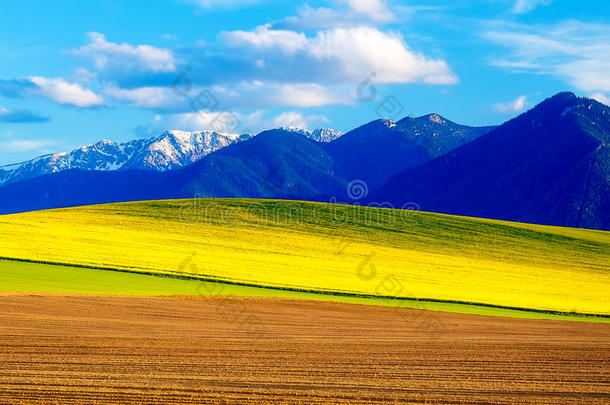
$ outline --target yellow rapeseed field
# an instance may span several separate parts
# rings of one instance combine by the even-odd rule
[[[124,203],[34,212],[0,216],[0,257],[6,258],[173,274],[195,274],[217,279],[267,286],[390,296],[440,299],[545,310],[600,314],[610,314],[610,233],[605,232],[522,224],[408,211],[302,202],[259,200],[209,200],[199,199]]]

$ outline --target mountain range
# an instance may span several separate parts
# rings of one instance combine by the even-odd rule
[[[416,201],[422,210],[451,214],[597,229],[610,229],[610,108],[592,99],[580,98],[571,93],[560,93],[491,132],[465,145],[420,166],[399,173],[370,195],[370,201],[382,200],[400,206],[409,201]]]
[[[467,143],[490,131],[496,127],[470,127],[457,124],[446,119],[436,113],[416,118],[407,117],[397,122],[382,119],[371,122],[347,133],[342,137],[324,147],[333,158],[337,176],[346,179],[357,179],[365,181],[370,189],[380,186],[392,176],[405,169],[417,166]]]
[[[69,169],[0,186],[0,213],[110,202],[172,198],[214,197],[286,198],[306,200],[328,201],[332,197],[339,201],[363,203],[386,202],[401,208],[406,202],[414,202],[427,211],[565,226],[610,229],[610,162],[608,145],[610,133],[610,109],[594,100],[577,97],[570,93],[561,93],[545,101],[531,110],[497,127],[470,127],[456,124],[437,114],[397,121],[377,120],[342,135],[338,131],[324,130],[310,132],[296,128],[280,128],[263,132],[255,136],[235,137],[226,145],[197,158],[192,154],[184,160],[159,159],[160,164],[153,167],[141,164],[150,160],[140,158],[132,160],[134,156],[150,156],[149,152],[131,154],[130,162],[136,161],[135,166],[125,163],[111,171]],[[371,191],[365,199],[353,201],[346,187],[354,179],[362,183]]]
[[[93,171],[136,170],[153,170],[161,172],[187,166],[209,154],[232,144],[252,138],[251,134],[230,134],[207,131],[190,132],[175,130],[170,130],[152,138],[138,139],[123,143],[118,143],[105,140],[67,152],[44,155],[22,163],[0,166],[0,186],[33,178],[52,173],[56,173],[72,169]],[[295,127],[281,128],[320,142],[330,142],[340,137],[342,133],[334,129],[320,128],[312,131]]]
[[[67,152],[58,153],[41,156],[26,162],[4,166],[0,166],[0,185],[14,183],[47,174],[60,172],[72,169],[106,171],[138,169],[148,169],[162,171],[183,167],[200,159],[206,155],[236,142],[248,139],[252,136],[246,134],[242,135],[224,134],[211,131],[190,132],[180,131],[168,131],[158,136],[145,139],[138,139],[124,143],[117,143],[105,140]]]

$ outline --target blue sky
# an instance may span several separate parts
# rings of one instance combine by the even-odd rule
[[[24,0],[1,4],[0,17],[0,164],[14,163],[46,153],[62,151],[103,139],[121,141],[157,134],[167,129],[214,129],[229,132],[251,132],[282,125],[335,128],[345,131],[382,116],[395,119],[435,112],[462,124],[479,125],[500,123],[559,91],[568,90],[609,103],[610,91],[610,1],[575,1],[563,0],[451,0],[425,1],[366,0],[290,1],[251,0],[67,1],[47,2]]]

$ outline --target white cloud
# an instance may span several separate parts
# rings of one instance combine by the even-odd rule
[[[293,111],[289,111],[281,114],[273,118],[273,127],[296,127],[308,129],[308,124],[307,119],[301,113]]]
[[[159,111],[172,112],[190,111],[198,105],[199,94],[207,94],[200,99],[205,100],[212,97],[214,105],[210,110],[225,109],[283,107],[314,107],[328,105],[348,104],[352,102],[349,97],[341,93],[314,83],[292,83],[262,82],[258,81],[244,82],[234,83],[229,88],[221,86],[213,86],[209,88],[196,88],[186,97],[176,92],[171,87],[145,87],[130,89],[119,88],[113,85],[106,86],[104,90],[105,95],[114,99],[127,102],[134,107]]]
[[[527,104],[527,98],[524,94],[515,100],[505,103],[499,103],[494,105],[494,107],[498,112],[506,114],[507,113],[516,113],[520,112],[524,110]]]
[[[83,88],[79,83],[70,83],[60,78],[47,78],[39,76],[34,76],[27,79],[37,87],[28,88],[28,93],[46,98],[54,101],[60,104],[68,104],[80,107],[93,107],[105,105],[104,99],[90,90]]]
[[[228,46],[235,47],[248,46],[260,51],[273,50],[278,50],[283,53],[289,55],[293,55],[298,52],[305,50],[308,44],[308,40],[304,34],[285,30],[271,30],[269,24],[257,27],[254,31],[234,31],[222,33]]]
[[[546,6],[551,4],[553,0],[516,0],[515,4],[513,8],[513,12],[519,14],[530,12],[539,6]]]
[[[610,98],[601,93],[597,93],[592,95],[591,94],[590,98],[595,100],[599,102],[608,106],[610,106]]]
[[[205,111],[163,115],[156,115],[150,127],[144,129],[150,134],[165,130],[169,128],[188,131],[207,130],[240,134],[245,133],[256,134],[264,130],[272,128],[293,126],[303,128],[317,128],[329,121],[325,116],[313,114],[306,114],[296,111],[288,111],[275,115],[267,115],[263,110],[256,110],[250,113],[214,112]]]
[[[550,75],[560,78],[579,90],[590,92],[610,92],[610,25],[604,24],[590,24],[577,21],[569,21],[553,26],[543,26],[503,25],[498,29],[486,32],[484,36],[488,39],[499,44],[510,51],[503,51],[503,56],[493,59],[492,64],[515,71]]]
[[[22,152],[26,151],[37,150],[50,146],[56,145],[56,142],[51,140],[15,140],[7,142],[0,142],[0,147],[7,150],[12,151]]]
[[[155,116],[155,118],[151,128],[153,133],[170,128],[189,131],[208,130],[224,133],[242,134],[245,133],[255,134],[264,129],[269,128],[261,110],[257,110],[249,114],[245,114],[237,112],[223,111],[216,112],[204,111],[193,112]]]
[[[218,112],[201,111],[178,114],[173,114],[168,117],[156,120],[158,122],[164,122],[172,128],[191,131],[198,130],[213,130],[218,132],[243,133],[244,117],[239,113]]]
[[[231,106],[238,107],[314,107],[328,105],[332,105],[347,104],[351,103],[350,98],[345,95],[314,83],[288,83],[262,82],[257,81],[253,82],[242,82],[235,87],[231,94],[223,95],[223,101]]]
[[[256,51],[258,56],[257,60],[264,59],[267,71],[282,70],[287,77],[291,76],[297,79],[302,75],[316,76],[317,80],[341,81],[346,82],[354,81],[359,82],[375,71],[378,83],[398,83],[421,82],[431,84],[454,84],[458,80],[444,60],[432,59],[410,50],[398,34],[391,32],[383,32],[377,29],[368,27],[340,28],[318,31],[314,37],[306,37],[304,34],[286,30],[271,30],[268,24],[250,32],[239,31],[225,32],[223,37],[229,46],[241,50],[245,53]]]
[[[89,40],[88,44],[80,48],[73,50],[74,54],[90,57],[93,61],[96,68],[100,71],[105,71],[119,69],[125,71],[148,72],[172,72],[176,70],[177,61],[174,56],[171,50],[145,45],[139,45],[135,46],[125,43],[120,44],[107,41],[105,35],[100,33],[92,32],[87,34]]]

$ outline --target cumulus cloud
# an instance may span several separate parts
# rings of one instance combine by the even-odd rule
[[[514,71],[535,73],[555,76],[580,90],[590,92],[605,92],[610,91],[610,38],[610,25],[604,24],[593,24],[576,21],[571,21],[552,26],[539,26],[505,25],[493,30],[484,33],[484,37],[509,50],[502,55],[492,59],[492,64]]]
[[[191,111],[201,105],[203,101],[210,101],[213,105],[209,106],[209,110],[224,109],[231,109],[282,107],[314,107],[328,105],[348,104],[352,102],[349,97],[341,93],[314,83],[284,83],[255,81],[251,82],[242,81],[238,83],[233,83],[229,88],[217,85],[206,88],[199,87],[191,89],[189,93],[185,95],[171,87],[145,87],[129,89],[119,88],[113,85],[108,85],[104,90],[105,95],[114,99],[128,102],[131,106],[163,112],[184,112]]]
[[[195,111],[184,113],[160,115],[156,116],[148,131],[152,133],[169,128],[188,131],[205,130],[211,130],[222,133],[242,134],[244,133],[255,134],[264,128],[269,128],[268,121],[265,117],[263,111],[259,110],[249,113],[245,113],[226,111]]]
[[[72,51],[75,55],[84,56],[90,58],[93,62],[96,69],[100,72],[117,74],[120,72],[126,73],[149,72],[157,73],[164,72],[175,72],[178,61],[174,57],[173,51],[148,45],[139,45],[135,46],[125,43],[120,44],[107,41],[105,35],[97,32],[92,32],[87,34],[90,43]]]
[[[546,6],[551,4],[553,0],[517,0],[513,8],[513,13],[521,14],[529,12],[540,6]]]
[[[225,133],[243,133],[247,124],[243,115],[235,112],[220,111],[216,112],[206,111],[193,112],[177,114],[173,114],[168,117],[157,120],[162,122],[172,128],[187,130],[212,130]]]
[[[351,82],[361,80],[376,71],[379,83],[400,83],[421,82],[431,84],[455,84],[457,79],[444,60],[429,58],[408,48],[404,41],[397,33],[385,32],[369,27],[340,28],[318,31],[314,37],[308,37],[302,33],[286,30],[272,30],[270,25],[258,26],[254,31],[235,31],[223,33],[222,37],[228,46],[238,50],[243,54],[253,53],[254,60],[263,61],[266,73],[281,70],[286,78]]]
[[[254,31],[232,31],[223,33],[226,44],[232,47],[243,47],[245,46],[253,48],[259,51],[276,50],[286,55],[293,55],[300,51],[304,51],[308,44],[308,40],[304,34],[286,30],[272,30],[270,24],[257,27]]]
[[[230,92],[220,92],[223,101],[230,106],[239,108],[258,107],[315,107],[329,105],[349,104],[351,101],[349,97],[339,92],[314,83],[288,83],[266,82],[255,81],[253,82],[242,82],[233,87]]]
[[[308,128],[308,118],[301,113],[294,111],[288,111],[290,112],[285,112],[277,116],[272,119],[273,127],[291,127]]]
[[[296,108],[353,103],[354,87],[374,72],[377,83],[407,83],[452,84],[459,81],[444,60],[430,57],[410,49],[399,34],[364,26],[320,30],[310,35],[292,30],[274,29],[268,24],[249,31],[230,31],[221,33],[216,44],[176,48],[175,51],[143,45],[110,42],[100,33],[89,33],[89,43],[75,50],[75,54],[88,56],[93,60],[94,72],[81,68],[76,72],[81,82],[94,79],[102,83],[104,95],[136,107],[164,112],[188,112],[190,100],[175,91],[176,83],[189,87],[191,98],[204,88],[214,88],[222,95],[225,108],[256,108],[277,107]],[[381,20],[388,16],[389,10],[382,1],[336,0],[355,13],[365,13]],[[11,83],[5,83],[5,92],[13,91]]]
[[[67,104],[79,107],[93,107],[105,105],[104,99],[90,90],[83,88],[79,83],[71,83],[59,78],[47,78],[39,76],[34,76],[27,79],[37,86],[27,89],[29,93],[43,97],[54,101],[60,104]]]
[[[494,105],[495,110],[501,113],[516,113],[520,112],[524,110],[527,104],[527,96],[523,95],[512,101],[505,103],[499,103]]]
[[[213,89],[214,93],[222,97],[222,107],[230,109],[256,109],[273,107],[302,108],[354,103],[355,88],[373,73],[377,84],[408,83],[420,83],[446,85],[457,83],[458,79],[443,59],[431,57],[410,48],[399,33],[361,25],[329,28],[310,33],[289,29],[274,29],[269,23],[248,31],[241,30],[221,32],[216,43],[166,49],[143,45],[110,42],[102,33],[88,33],[88,44],[72,51],[76,54],[92,59],[92,71],[80,67],[75,73],[80,83],[95,80],[101,85],[104,96],[136,107],[160,112],[187,113],[192,110],[192,100],[202,89]],[[334,0],[334,4],[345,9],[347,14],[381,23],[394,20],[395,16],[383,0]],[[60,102],[91,106],[102,104],[104,99],[81,87],[82,102],[77,104],[74,98],[60,97],[51,87],[59,88],[61,83],[35,78],[38,82],[31,90]],[[0,83],[0,92],[14,92],[13,83]],[[63,93],[76,95],[78,83],[68,89],[63,82]],[[187,87],[191,93],[186,96],[175,85]],[[196,2],[203,7],[215,2]]]
[[[40,76],[33,76],[28,78],[9,80],[0,80],[0,94],[9,97],[16,97],[21,98],[29,96],[36,96],[48,99],[60,104],[66,104],[79,107],[95,107],[105,105],[104,99],[90,90],[83,87],[81,84],[68,82],[60,78],[48,78]]]
[[[50,121],[50,118],[40,115],[34,113],[24,108],[19,108],[10,110],[0,105],[0,122],[9,123],[37,123],[46,122]]]

